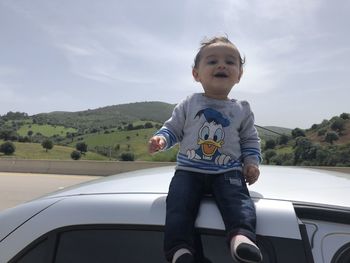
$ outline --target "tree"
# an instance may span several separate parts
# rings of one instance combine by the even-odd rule
[[[303,130],[299,128],[294,128],[296,129],[292,130],[292,135],[294,139],[298,137],[305,137],[305,133],[304,130]]]
[[[144,126],[146,129],[149,128],[153,128],[154,127],[152,123],[150,122],[146,122]]]
[[[340,116],[340,118],[345,119],[343,120],[347,120],[350,119],[350,114],[348,113],[342,113]]]
[[[2,116],[3,119],[7,121],[10,120],[19,120],[26,119],[28,118],[28,114],[23,112],[13,112],[11,111],[6,114],[7,115]]]
[[[329,160],[332,155],[331,151],[330,150],[326,148],[323,148],[318,151],[317,152],[316,157],[317,165],[329,165]]]
[[[4,153],[6,155],[10,155],[14,153],[16,148],[14,144],[12,142],[8,141],[4,142],[4,143],[0,145],[0,152]]]
[[[44,149],[46,149],[46,152],[49,152],[47,151],[53,148],[53,146],[54,146],[52,141],[48,139],[46,139],[41,143],[43,144],[41,144]]]
[[[129,125],[125,128],[128,130],[133,130],[134,128],[133,124],[127,124]]]
[[[1,130],[0,131],[0,139],[3,139],[5,141],[9,141],[9,140],[13,141],[17,140],[18,135],[17,134],[14,130],[10,129],[3,129]]]
[[[328,132],[325,137],[325,141],[331,144],[333,144],[333,142],[339,139],[339,136],[334,132]]]
[[[125,152],[120,155],[120,159],[123,161],[134,161],[135,158],[133,153],[129,152]]]
[[[78,150],[81,154],[85,154],[88,150],[88,145],[84,142],[80,142],[76,144],[76,150]]]
[[[327,130],[326,128],[323,128],[319,130],[317,134],[318,136],[322,136],[326,134]]]
[[[270,164],[271,158],[277,155],[277,154],[274,150],[270,149],[264,152],[264,159],[266,162],[266,164]]]
[[[293,153],[283,153],[272,157],[269,162],[278,165],[285,165],[289,166],[293,165],[293,162],[294,158]]]
[[[336,131],[340,133],[345,129],[345,125],[346,121],[343,119],[339,117],[335,117],[334,120],[331,125],[331,129],[334,131]]]
[[[31,130],[30,129],[27,133],[28,136],[30,140],[28,141],[31,141],[31,138],[33,134],[33,131]]]
[[[315,159],[316,158],[316,154],[319,147],[319,146],[314,145],[310,140],[304,137],[300,137],[296,139],[296,140],[294,148],[294,162],[295,164],[299,164],[306,161],[311,161]]]
[[[265,146],[265,150],[272,149],[274,149],[276,145],[276,141],[274,139],[270,139],[266,141]]]
[[[279,145],[285,145],[287,144],[289,140],[289,136],[285,134],[282,134],[279,138]]]
[[[71,154],[71,158],[74,160],[79,160],[81,157],[81,153],[78,151],[74,150]]]

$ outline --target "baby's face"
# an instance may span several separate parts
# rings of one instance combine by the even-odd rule
[[[202,84],[205,94],[209,97],[217,99],[226,99],[233,86],[240,81],[242,73],[242,68],[240,64],[240,56],[236,47],[230,44],[222,43],[215,43],[208,46],[203,49],[198,67],[193,69],[193,75],[196,81],[200,82]]]

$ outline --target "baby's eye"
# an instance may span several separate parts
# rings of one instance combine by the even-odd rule
[[[233,60],[229,60],[225,62],[229,65],[235,65],[236,63],[237,62]]]
[[[217,60],[209,60],[207,63],[210,65],[215,65],[217,62]]]

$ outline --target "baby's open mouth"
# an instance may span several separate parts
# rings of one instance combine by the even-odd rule
[[[215,74],[214,73],[214,77],[223,78],[227,78],[228,76],[226,73],[220,72]]]

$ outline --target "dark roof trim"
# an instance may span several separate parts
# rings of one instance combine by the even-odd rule
[[[348,224],[350,225],[350,209],[346,208],[329,206],[314,205],[310,204],[298,203],[293,203],[297,216],[301,219],[310,219],[337,223]]]

